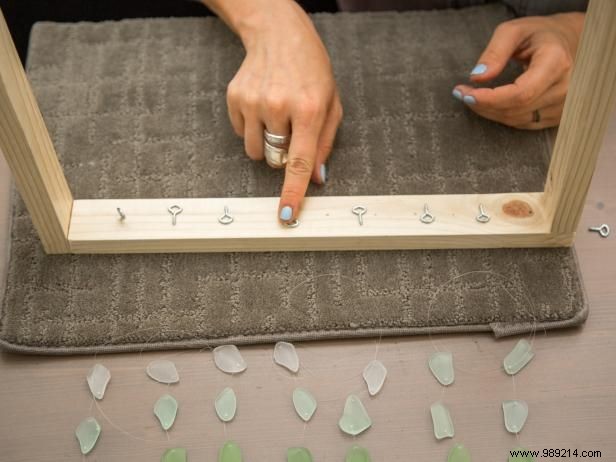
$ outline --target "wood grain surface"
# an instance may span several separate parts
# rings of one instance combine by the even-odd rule
[[[616,460],[613,418],[616,413],[616,284],[616,237],[601,238],[586,227],[606,223],[616,227],[616,185],[612,176],[616,168],[616,117],[612,117],[575,241],[590,302],[590,317],[582,329],[538,333],[534,339],[535,359],[513,379],[499,369],[502,359],[518,338],[496,341],[489,335],[467,335],[360,340],[297,344],[302,368],[296,378],[272,363],[272,345],[242,348],[249,370],[238,376],[230,377],[215,369],[210,351],[188,351],[59,358],[0,355],[0,461],[82,461],[73,432],[80,420],[94,414],[104,429],[95,451],[84,460],[109,461],[157,461],[167,447],[187,446],[190,461],[212,461],[225,438],[235,439],[243,449],[246,461],[284,461],[286,447],[303,444],[311,450],[316,461],[342,461],[346,450],[353,442],[369,448],[374,461],[443,461],[454,441],[467,445],[476,461],[506,461],[507,451],[520,443],[532,449],[565,448],[602,451],[601,460]],[[374,422],[372,429],[354,439],[343,435],[337,426],[346,395],[353,392],[361,396]],[[444,390],[428,372],[427,359],[436,346],[454,352],[457,382]],[[530,416],[518,439],[505,431],[500,402],[514,397],[528,401]],[[432,434],[429,404],[441,398],[450,408],[457,433],[455,439],[437,442]],[[151,412],[156,398],[170,391],[180,402],[179,418],[167,437]],[[146,364],[155,357],[175,360],[181,376],[180,384],[169,387],[152,382],[145,375]],[[361,378],[361,370],[376,354],[389,369],[389,377],[380,395],[370,399]],[[104,400],[94,406],[84,378],[96,360],[110,368],[113,377]],[[293,412],[290,395],[296,385],[310,389],[320,402],[313,420],[305,426]],[[233,386],[239,398],[237,418],[225,427],[215,416],[212,399],[226,386]],[[6,202],[7,174],[2,170],[2,198]],[[0,229],[6,229],[6,218],[3,214]],[[576,460],[542,458],[537,460]]]

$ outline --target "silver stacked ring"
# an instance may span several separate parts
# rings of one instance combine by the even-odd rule
[[[286,135],[277,135],[270,133],[266,130],[264,130],[264,154],[267,164],[273,168],[282,168],[287,164],[288,150],[290,142],[290,136]]]

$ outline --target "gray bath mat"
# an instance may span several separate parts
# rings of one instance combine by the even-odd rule
[[[588,312],[577,264],[572,249],[551,249],[223,254],[45,256],[21,200],[15,199],[9,269],[0,322],[0,339],[5,350],[52,354],[153,349],[271,341],[442,332],[492,331],[496,336],[582,324]],[[29,74],[75,198],[274,196],[280,192],[281,174],[247,158],[226,117],[225,86],[243,59],[241,44],[217,19],[134,20],[91,24],[37,24],[33,30],[29,58]],[[453,85],[464,81],[496,24],[508,18],[505,8],[498,5],[457,11],[403,13],[317,15],[313,18],[331,54],[345,109],[345,118],[329,168],[330,178],[326,187],[311,186],[309,195],[338,195],[541,191],[546,171],[548,150],[545,133],[516,131],[478,118],[450,96]]]

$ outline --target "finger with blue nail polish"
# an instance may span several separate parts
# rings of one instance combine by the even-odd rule
[[[478,64],[471,70],[470,75],[473,76],[480,75],[484,74],[487,70],[487,66],[485,64],[481,63],[479,64]]]
[[[323,184],[326,183],[327,179],[327,168],[325,164],[321,164],[320,169],[320,177],[321,181]]]
[[[463,95],[461,91],[456,88],[454,88],[452,92],[453,97],[460,101],[464,100],[463,99]]]
[[[280,211],[279,218],[280,216],[280,220],[285,222],[290,221],[293,215],[293,209],[289,206],[284,206]]]
[[[476,104],[476,100],[474,96],[470,95],[465,95],[463,98],[463,102],[469,105],[473,105]]]

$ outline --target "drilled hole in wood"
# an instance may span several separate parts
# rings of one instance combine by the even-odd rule
[[[503,212],[508,215],[515,217],[522,218],[533,216],[534,212],[531,206],[527,202],[520,200],[513,200],[504,204],[502,208]]]

